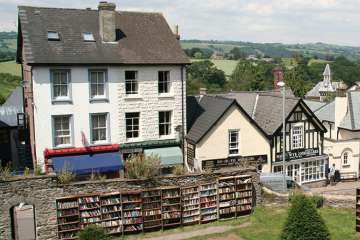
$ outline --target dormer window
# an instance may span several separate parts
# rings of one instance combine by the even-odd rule
[[[93,34],[90,32],[87,32],[83,33],[83,38],[85,42],[91,42],[95,41]]]
[[[58,41],[60,40],[60,36],[58,32],[54,31],[48,31],[47,34],[48,40],[51,41]]]

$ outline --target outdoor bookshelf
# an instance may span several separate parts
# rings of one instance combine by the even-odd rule
[[[60,239],[72,240],[70,239],[77,239],[76,237],[76,233],[80,230],[79,209],[78,198],[76,197],[72,197],[68,198],[64,198],[56,200],[57,214],[58,237]]]
[[[251,213],[252,207],[252,201],[253,195],[252,197],[253,186],[251,176],[237,176],[235,177],[236,189],[236,194],[235,192],[236,198],[236,216],[243,215],[245,215]]]
[[[143,202],[142,206],[143,222],[144,223],[143,227],[144,231],[156,230],[162,227],[162,221],[161,200],[161,189],[147,189],[142,192],[142,198]]]
[[[81,229],[85,228],[87,226],[85,225],[93,224],[100,225],[101,219],[100,203],[100,199],[98,195],[85,195],[87,196],[82,196],[78,198],[79,205],[80,219]]]
[[[218,214],[219,218],[227,218],[236,217],[236,187],[235,178],[233,177],[223,177],[218,179],[218,210],[219,208]]]
[[[123,215],[122,216],[123,229],[123,233],[131,233],[138,232],[143,230],[142,206],[142,204],[141,191],[127,191],[129,192],[124,192],[121,194],[122,208]]]
[[[200,223],[205,223],[219,219],[235,217],[251,213],[253,201],[253,186],[251,176],[238,176],[222,177],[212,182],[202,183],[184,187],[170,186],[159,188],[117,192],[92,194],[72,196],[56,199],[58,238],[62,240],[75,240],[77,232],[83,229],[88,225],[93,224],[103,227],[107,234],[127,234],[160,229]],[[360,232],[360,188],[357,192],[356,215],[356,230]]]
[[[200,206],[199,187],[197,186],[192,186],[190,187],[185,187],[181,188],[182,204],[182,223],[186,225],[195,224],[200,222]]]
[[[217,220],[218,216],[218,212],[217,191],[217,184],[218,183],[214,182],[213,183],[203,184],[199,186],[200,202],[200,219],[201,223],[204,223],[212,221]]]
[[[360,232],[360,189],[359,187],[356,191],[356,232]]]
[[[101,226],[106,230],[104,231],[108,234],[121,234],[122,232],[122,215],[121,194],[119,193],[110,193],[112,194],[108,194],[100,195],[101,215]]]
[[[173,227],[181,224],[181,195],[180,188],[178,187],[168,187],[162,189],[162,221],[162,227],[164,228]]]

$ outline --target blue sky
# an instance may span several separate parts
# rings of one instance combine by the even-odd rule
[[[307,42],[322,42],[346,45],[360,46],[360,0],[116,0],[117,10],[151,11],[162,12],[171,26],[179,23],[182,39],[202,39],[235,40],[258,42],[309,43]],[[85,8],[87,7],[96,8],[99,1],[87,0],[0,0],[0,31],[16,30],[17,10],[16,5],[28,5],[58,7]]]

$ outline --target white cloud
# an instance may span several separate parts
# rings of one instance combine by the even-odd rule
[[[359,45],[360,30],[360,0],[354,0],[200,0],[136,0],[115,0],[119,9],[163,12],[171,27],[179,23],[182,37],[186,38],[253,41],[260,42],[287,42],[291,43],[304,42],[318,42],[318,41],[351,45]],[[76,1],[64,0],[0,0],[0,30],[16,30],[15,25],[17,18],[17,5],[27,5],[80,8],[90,7],[95,8],[100,0],[80,0]]]

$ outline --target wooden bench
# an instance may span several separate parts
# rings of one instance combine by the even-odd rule
[[[357,173],[355,172],[340,172],[340,179],[343,180],[357,180],[358,176],[357,178]]]

